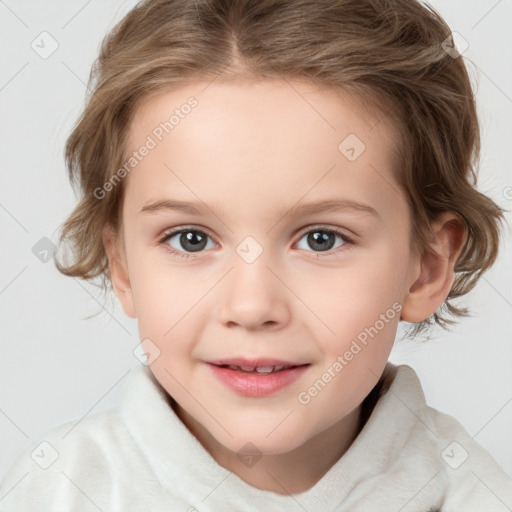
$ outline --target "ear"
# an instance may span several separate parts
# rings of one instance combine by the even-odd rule
[[[134,304],[132,290],[126,260],[124,256],[125,251],[118,248],[119,243],[116,232],[110,224],[103,228],[102,235],[103,243],[108,257],[109,267],[113,286],[115,293],[121,304],[126,315],[132,318],[136,318],[136,314]]]
[[[466,230],[463,221],[456,215],[450,212],[444,212],[432,226],[435,232],[432,238],[429,248],[420,256],[418,268],[414,281],[402,303],[401,319],[412,323],[421,322],[436,312],[443,303],[451,290],[455,274],[454,269],[455,263],[463,248],[466,236]]]

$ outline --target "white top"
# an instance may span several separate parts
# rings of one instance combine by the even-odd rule
[[[347,451],[313,487],[302,493],[283,495],[254,488],[218,464],[183,424],[170,405],[167,394],[143,364],[133,369],[126,382],[120,406],[96,413],[78,422],[68,422],[47,432],[21,454],[0,486],[0,512],[114,512],[224,511],[391,512],[510,512],[512,508],[512,481],[485,450],[475,442],[455,419],[428,406],[415,370],[406,365],[396,366],[388,363],[384,377],[367,399],[376,398],[376,404],[362,430]]]

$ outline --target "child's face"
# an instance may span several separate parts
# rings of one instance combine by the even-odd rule
[[[345,425],[380,377],[393,344],[403,300],[417,277],[418,259],[410,250],[410,218],[407,205],[393,174],[392,132],[384,118],[377,124],[332,93],[298,82],[221,83],[213,81],[205,90],[206,83],[194,83],[150,99],[134,118],[129,140],[130,154],[152,139],[157,143],[126,177],[123,216],[128,282],[118,295],[127,314],[137,317],[140,335],[154,360],[150,368],[160,383],[178,403],[181,418],[200,436],[202,426],[225,448],[236,451],[250,441],[263,453],[282,453],[298,447],[328,428]],[[248,397],[220,380],[211,362],[229,358],[268,358],[305,365],[285,387],[273,389],[277,378],[225,370],[245,382],[259,380],[269,387]],[[199,213],[172,208],[143,209],[160,201],[192,202]],[[299,209],[306,204],[324,204],[329,201],[346,202],[345,208],[313,212]],[[159,124],[166,121],[178,109],[173,130],[157,139]],[[173,229],[189,230],[188,238],[179,234],[159,244],[159,240]],[[192,108],[180,109],[191,95],[199,102]],[[325,233],[326,229],[340,231],[341,236]],[[360,144],[352,133],[367,146],[362,153]]]

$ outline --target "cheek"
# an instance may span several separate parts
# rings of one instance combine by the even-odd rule
[[[176,267],[171,268],[162,263],[162,257],[157,261],[148,257],[148,253],[133,251],[130,272],[133,297],[137,314],[137,319],[141,337],[158,340],[170,337],[180,319],[185,316],[193,303],[195,298],[194,287],[194,280],[189,280],[181,273],[176,271]]]
[[[321,327],[317,339],[323,353],[323,358],[319,365],[319,370],[299,397],[299,402],[312,415],[326,415],[325,411],[330,411],[325,419],[327,423],[336,422],[340,417],[340,411],[348,412],[357,406],[372,389],[385,366],[394,342],[401,309],[396,285],[391,271],[385,272],[373,267],[362,268],[360,274],[354,267],[344,275],[326,282],[329,291],[321,298],[318,294],[316,303],[322,319],[329,328]],[[315,299],[310,296],[312,303]]]
[[[164,367],[176,375],[182,375],[189,371],[193,349],[202,336],[202,332],[208,322],[205,316],[214,294],[207,294],[215,282],[212,277],[201,279],[191,267],[181,268],[176,264],[166,263],[165,256],[160,255],[156,258],[149,258],[142,252],[133,256],[137,263],[131,270],[133,295],[136,309],[139,334],[140,340],[149,339],[156,346],[160,357],[151,365],[154,371]],[[164,371],[164,378],[169,379]]]
[[[400,301],[405,272],[396,268],[398,260],[395,260],[394,255],[381,253],[373,258],[367,258],[366,262],[361,260],[352,265],[328,272],[318,273],[312,278],[308,277],[309,286],[305,285],[301,292],[304,299],[325,323],[324,328],[327,335],[334,330],[335,336],[352,337],[357,335],[363,329],[372,325],[379,319],[381,314],[388,312],[390,317],[396,311]],[[312,281],[316,286],[311,287]]]

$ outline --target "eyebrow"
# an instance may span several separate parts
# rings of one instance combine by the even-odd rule
[[[380,219],[380,216],[376,210],[369,205],[349,199],[327,199],[322,201],[306,203],[299,203],[294,206],[282,209],[277,212],[278,218],[290,215],[319,213],[331,211],[357,211],[370,214]],[[161,211],[180,211],[194,215],[202,215],[209,207],[200,202],[187,202],[170,199],[165,199],[145,204],[140,211],[140,213],[153,213]]]

